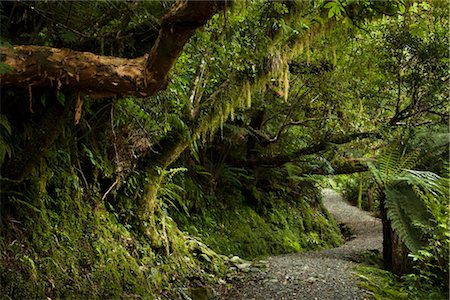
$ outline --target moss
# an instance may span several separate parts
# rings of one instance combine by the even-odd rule
[[[28,180],[2,186],[0,252],[1,258],[0,269],[0,299],[106,299],[145,299],[174,298],[178,287],[204,284],[218,279],[225,269],[223,259],[194,238],[180,231],[175,223],[167,214],[159,200],[154,215],[154,229],[158,242],[142,234],[135,211],[137,199],[143,195],[146,182],[146,174],[137,170],[124,174],[119,188],[105,197],[105,192],[111,185],[114,165],[105,148],[109,144],[106,135],[88,133],[78,140],[74,129],[68,125],[63,134],[49,150],[46,159],[40,159]]]
[[[360,266],[357,270],[358,276],[360,280],[358,284],[360,287],[370,292],[374,300],[375,299],[385,299],[389,300],[406,299],[424,299],[443,300],[449,298],[448,289],[441,287],[434,286],[428,283],[424,283],[417,275],[411,274],[399,277],[388,271],[376,267]]]
[[[336,225],[319,204],[314,209],[306,200],[294,201],[293,196],[285,193],[281,195],[291,198],[276,198],[275,193],[267,193],[259,192],[265,196],[271,198],[265,200],[270,203],[276,203],[276,205],[270,208],[251,205],[247,203],[245,197],[239,193],[230,194],[226,196],[222,194],[223,199],[216,199],[215,204],[211,204],[207,210],[193,214],[189,217],[184,214],[175,213],[175,218],[182,228],[192,234],[199,235],[205,243],[218,253],[229,255],[237,255],[244,258],[249,259],[270,255],[304,251],[336,246],[342,244],[342,238]]]
[[[64,210],[43,209],[44,214],[39,215],[25,224],[6,222],[6,232],[15,233],[4,236],[0,242],[2,259],[1,269],[2,299],[43,299],[47,297],[61,299],[103,299],[120,297],[130,299],[144,296],[150,298],[161,294],[163,290],[168,289],[177,284],[185,284],[190,276],[200,276],[205,270],[217,275],[224,270],[221,257],[196,242],[187,242],[188,237],[179,231],[173,221],[167,220],[166,228],[172,251],[167,257],[160,249],[153,249],[150,241],[136,235],[117,220],[113,213],[109,212],[103,207],[97,207],[83,203],[79,206],[74,202],[67,204]]]

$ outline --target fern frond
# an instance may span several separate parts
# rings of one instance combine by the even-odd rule
[[[405,181],[412,185],[421,187],[429,191],[434,195],[441,194],[446,194],[446,189],[442,187],[441,180],[442,178],[438,175],[432,172],[427,171],[407,170],[407,175],[403,177]]]
[[[399,173],[399,163],[401,159],[401,152],[399,148],[395,147],[396,148],[391,148],[384,154],[378,157],[379,168],[378,168],[386,177],[391,176],[393,176]]]
[[[302,167],[301,169],[297,164],[292,163],[288,162],[290,163],[285,163],[283,166],[287,172],[289,177],[292,177],[297,176],[303,173]]]
[[[398,168],[400,172],[401,172],[407,169],[411,169],[415,167],[418,163],[421,151],[419,150],[421,149],[416,149],[403,155],[402,155],[399,161],[399,164]]]
[[[2,129],[0,129],[1,131],[6,130],[6,131],[10,136],[12,133],[12,131],[11,126],[8,119],[5,115],[1,114],[0,115],[0,125]]]
[[[369,162],[367,164],[369,170],[374,177],[377,184],[380,185],[384,185],[385,181],[385,177],[383,176],[383,172],[378,169],[373,163]]]
[[[369,169],[375,177],[376,181],[380,184],[385,184],[393,179],[404,175],[406,171],[414,167],[417,163],[420,154],[420,150],[418,149],[402,155],[401,149],[398,147],[390,147],[384,154],[380,155],[377,159],[377,167],[373,164],[369,163],[368,165]]]
[[[407,247],[412,252],[419,250],[422,245],[422,239],[421,232],[415,224],[425,223],[428,222],[427,211],[423,203],[408,185],[403,185],[392,188],[387,188],[385,192],[386,194],[386,198],[385,205],[387,209],[387,216],[391,222],[391,226],[398,235],[401,240]]]
[[[240,178],[245,178],[249,179],[250,177],[246,174],[247,172],[248,171],[242,168],[237,168],[226,166],[224,166],[220,174],[221,180],[222,180],[224,184],[228,184],[233,185],[237,187],[241,187],[242,186]]]

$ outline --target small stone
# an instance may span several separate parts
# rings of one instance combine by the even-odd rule
[[[228,260],[233,263],[237,263],[242,260],[237,256],[234,256]]]
[[[249,271],[249,267],[251,266],[251,263],[243,263],[241,264],[236,264],[236,266],[239,270],[244,271]]]

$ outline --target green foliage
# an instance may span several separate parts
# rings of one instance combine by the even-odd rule
[[[409,185],[400,182],[392,187],[386,189],[386,201],[385,205],[387,209],[387,215],[391,222],[392,227],[411,252],[416,252],[422,247],[422,237],[421,233],[418,229],[418,224],[430,223],[428,219],[430,217],[427,213],[426,208],[422,201],[416,195]]]
[[[9,141],[9,137],[12,135],[12,131],[11,126],[6,116],[1,114],[0,115],[0,165],[4,163],[5,157],[11,157],[12,151],[11,145]]]
[[[110,1],[91,2],[77,1],[58,1],[60,2],[16,3],[0,3],[0,13],[2,20],[2,37],[14,44],[32,44],[70,48],[75,50],[90,51],[104,55],[136,57],[148,52],[154,40],[151,36],[159,30],[158,26],[159,18],[171,7],[172,1],[149,1],[133,3]]]
[[[185,168],[173,168],[168,170],[159,170],[160,174],[163,176],[163,180],[161,182],[161,187],[159,191],[159,197],[161,198],[163,207],[167,207],[169,205],[176,209],[181,206],[183,213],[189,214],[186,206],[183,202],[182,196],[183,188],[175,183],[172,178],[177,175],[177,173],[185,172],[188,170]]]
[[[381,186],[390,185],[392,180],[405,174],[407,169],[411,169],[417,164],[417,160],[420,154],[420,150],[413,151],[406,154],[402,153],[401,147],[392,146],[392,147],[386,150],[384,154],[380,155],[377,159],[377,166],[371,163],[368,164],[370,170],[373,174],[377,182]]]
[[[449,246],[450,240],[449,221],[448,223],[450,210],[448,206],[449,192],[449,181],[448,177],[442,178],[434,175],[428,185],[423,186],[417,185],[414,186],[415,193],[423,202],[426,207],[427,211],[431,216],[428,222],[420,224],[421,230],[424,234],[427,240],[426,245],[416,252],[410,255],[417,264],[416,269],[421,276],[419,279],[425,279],[438,284],[442,284],[442,278],[444,278],[444,284],[448,283],[449,273],[448,267],[449,265]],[[412,176],[421,176],[420,181],[423,181],[423,174],[417,173]]]
[[[85,101],[83,119],[75,128],[66,124],[53,145],[44,150],[49,154],[37,159],[34,170],[23,183],[9,182],[2,191],[1,215],[6,219],[0,243],[2,255],[1,281],[12,298],[126,298],[151,297],[199,277],[201,282],[221,272],[221,258],[199,241],[178,230],[178,222],[182,229],[199,236],[217,251],[249,257],[327,247],[342,242],[336,226],[319,203],[313,177],[305,177],[305,173],[333,173],[336,152],[343,157],[361,157],[366,152],[396,140],[404,142],[419,132],[423,136],[417,147],[427,143],[436,123],[447,124],[447,11],[436,3],[413,3],[407,11],[403,1],[253,1],[249,3],[236,1],[227,13],[215,15],[203,30],[197,30],[173,68],[166,91],[148,99],[128,98],[114,100],[112,105],[99,101]],[[0,4],[3,34],[13,44],[36,44],[124,57],[137,57],[149,52],[159,32],[159,19],[173,3],[164,1],[24,2],[4,2]],[[378,182],[386,186],[390,217],[396,229],[411,248],[417,248],[412,257],[421,264],[422,275],[445,274],[448,226],[443,225],[448,214],[442,192],[436,192],[440,178],[408,171],[416,157],[397,152],[380,159],[377,176]],[[5,94],[0,121],[0,163],[14,160],[16,150],[23,150],[33,133],[43,113],[52,103],[43,96],[35,113],[28,112],[30,96],[23,91],[20,95]],[[345,146],[327,143],[330,137],[363,131],[380,133],[385,141],[376,143],[356,139]],[[152,203],[152,216],[142,221],[139,203]],[[396,14],[399,10],[405,14],[368,24],[365,20],[384,14]],[[367,33],[326,19],[326,15],[364,28]],[[280,164],[257,165],[258,159],[285,158]],[[322,141],[326,148],[297,155],[299,150],[311,148]],[[60,92],[54,101],[69,107],[70,99]],[[190,144],[193,159],[186,155],[175,161],[186,145]],[[166,155],[171,157],[171,166],[157,165]],[[448,150],[439,149],[438,167]],[[445,146],[447,131],[443,128],[441,140]],[[421,237],[410,238],[415,228]],[[430,128],[411,130],[428,123]],[[7,71],[0,63],[0,73]]]
[[[133,127],[149,130],[154,124],[145,112],[138,115],[139,109],[134,101],[126,98],[116,111],[107,112],[105,117],[103,105],[90,105],[86,107],[85,119],[80,123],[81,128],[73,128],[69,122],[64,128],[64,134],[48,149],[46,158],[39,161],[35,171],[25,182],[2,182],[1,201],[2,222],[0,246],[1,258],[0,270],[1,299],[44,299],[48,297],[59,299],[152,298],[159,299],[166,293],[168,298],[176,297],[176,287],[214,282],[223,270],[223,258],[211,251],[204,245],[178,230],[177,224],[165,213],[155,223],[155,229],[164,240],[159,246],[142,234],[136,214],[136,200],[144,196],[144,189],[148,175],[130,163],[125,171],[118,166],[125,167],[123,149],[129,147],[118,133]],[[174,198],[170,184],[177,173],[186,170],[182,168],[165,171],[161,196],[164,202],[157,212],[164,211],[165,206]],[[23,138],[23,132],[2,118],[3,124],[2,136],[17,131],[15,138]],[[134,121],[122,126],[132,110],[136,115]],[[144,135],[136,130],[134,137]],[[142,149],[134,148],[135,153],[139,154]],[[147,136],[149,141],[157,139]]]
[[[392,227],[411,252],[409,256],[413,258],[418,275],[411,274],[410,279],[416,280],[418,284],[424,283],[429,284],[444,285],[448,284],[448,270],[449,262],[448,258],[449,248],[448,218],[449,214],[448,200],[449,196],[449,178],[443,178],[431,172],[411,170],[404,168],[412,166],[418,162],[418,151],[401,156],[400,151],[394,149],[379,157],[380,166],[378,170],[371,165],[371,169],[378,181],[379,185],[383,187],[386,196],[385,205]]]
[[[341,19],[343,13],[345,13],[345,8],[342,6],[345,5],[345,4],[339,1],[330,1],[324,5],[324,8],[328,9],[328,18],[330,18],[335,17],[337,21],[338,20]]]
[[[198,177],[199,173],[190,171],[184,174],[184,178],[179,178],[184,184],[185,195],[177,206],[188,209],[189,215],[180,210],[172,210],[172,215],[181,228],[196,236],[200,236],[205,243],[217,252],[229,255],[236,255],[250,259],[268,255],[304,251],[314,249],[319,249],[340,244],[342,240],[336,225],[326,213],[321,205],[317,188],[307,179],[295,176],[291,166],[286,167],[291,170],[291,176],[286,183],[281,178],[282,174],[276,175],[270,170],[267,175],[270,180],[271,188],[255,185],[255,175],[250,176],[250,171],[243,168],[232,168],[228,166],[222,166],[216,176],[217,185],[211,186],[210,190],[202,188],[211,179],[210,175]]]
[[[381,300],[416,299],[427,299],[431,300],[438,299],[448,299],[448,295],[446,294],[446,290],[421,282],[415,280],[412,275],[407,275],[400,278],[390,272],[374,267],[361,266],[358,269],[359,286],[368,291],[374,299]]]

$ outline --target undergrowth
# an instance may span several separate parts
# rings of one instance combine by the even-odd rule
[[[7,201],[11,212],[4,221],[0,246],[2,260],[1,267],[2,299],[44,299],[48,297],[52,299],[110,299],[121,295],[122,299],[151,299],[159,297],[167,291],[174,291],[175,287],[186,285],[191,277],[195,277],[201,283],[212,279],[223,270],[222,258],[195,239],[179,231],[175,223],[168,217],[157,226],[164,229],[170,246],[168,255],[165,247],[155,248],[149,240],[130,224],[121,223],[114,212],[106,208],[94,186],[84,187],[75,173],[64,172],[61,168],[59,173],[42,167],[37,181],[30,185],[36,189],[19,194],[8,195]],[[12,212],[12,205],[18,210]]]
[[[143,234],[136,213],[136,202],[142,195],[147,175],[133,167],[133,162],[122,161],[124,157],[133,157],[126,152],[127,144],[115,139],[110,129],[110,119],[100,116],[105,107],[95,108],[87,106],[86,111],[86,120],[92,115],[97,117],[95,123],[82,120],[81,127],[74,128],[71,124],[64,128],[53,145],[47,149],[45,158],[38,158],[36,166],[26,180],[19,182],[8,180],[3,173],[1,190],[0,281],[0,299],[174,299],[186,287],[216,283],[225,269],[223,257],[212,251],[194,237],[180,231],[159,200],[155,228],[161,240],[156,241]],[[15,151],[20,152],[21,139],[27,138],[14,127]],[[123,125],[120,130],[128,130]]]
[[[417,277],[418,275],[411,274],[400,277],[395,275],[388,271],[375,267],[359,266],[357,275],[360,279],[359,286],[367,290],[373,299],[380,300],[399,300],[403,299],[408,300],[418,299],[441,300],[448,299],[448,291],[441,287],[436,287]]]
[[[234,184],[242,185],[241,189],[232,189],[229,183],[225,183],[211,194],[203,192],[200,185],[194,181],[192,177],[185,176],[182,180],[185,187],[186,195],[177,201],[182,201],[184,209],[173,210],[173,216],[182,229],[202,239],[206,244],[219,253],[227,255],[237,255],[247,259],[253,259],[269,255],[297,252],[339,246],[342,242],[342,237],[334,221],[328,214],[322,205],[319,190],[312,183],[308,183],[305,179],[293,190],[286,184],[273,178],[274,183],[277,187],[268,191],[255,185],[246,184],[246,179],[234,174],[237,180]],[[208,204],[203,206],[195,205],[202,201]]]

